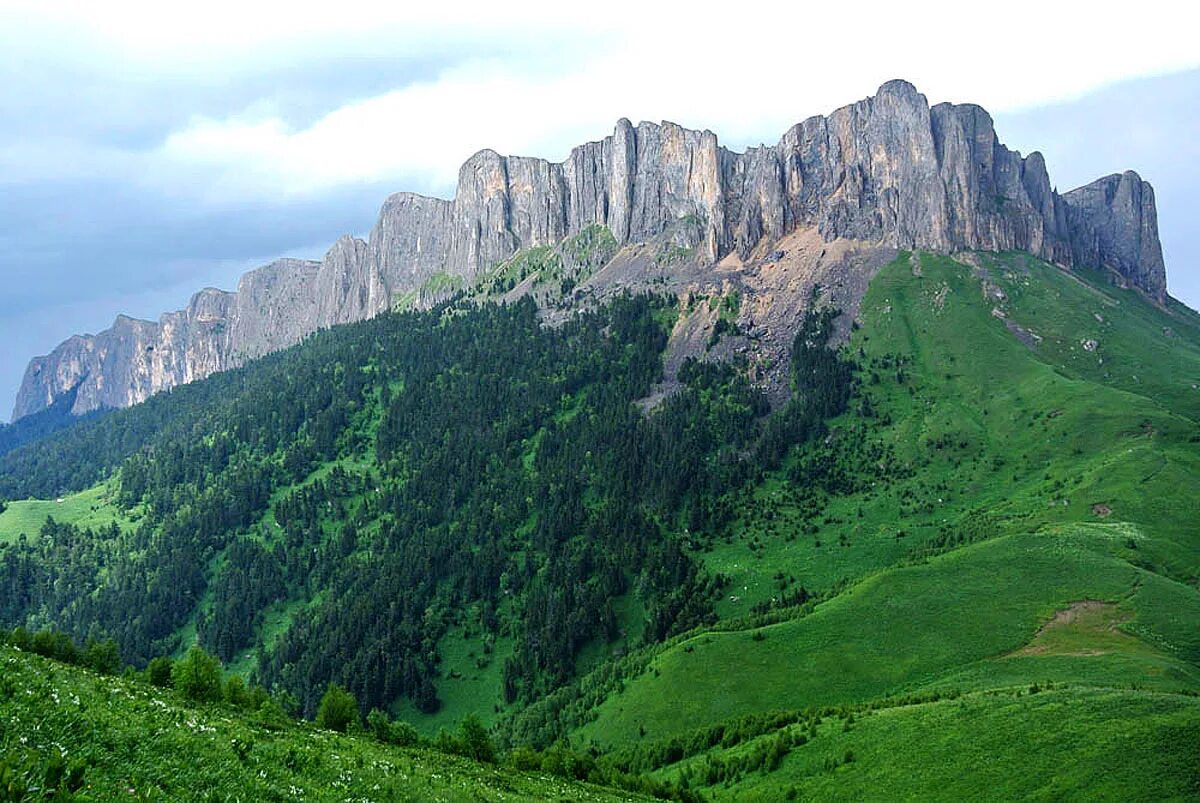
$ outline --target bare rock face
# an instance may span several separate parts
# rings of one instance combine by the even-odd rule
[[[1063,195],[1067,210],[1073,258],[1079,264],[1106,270],[1124,284],[1137,288],[1159,301],[1166,300],[1166,276],[1157,226],[1157,215],[1153,188],[1133,171],[1105,177]]]
[[[387,199],[367,242],[343,236],[319,262],[284,259],[246,274],[235,294],[205,289],[183,311],[165,314],[157,323],[119,317],[112,328],[94,336],[75,336],[30,364],[16,402],[14,419],[38,411],[78,386],[74,412],[132,405],[163,389],[200,378],[295,343],[317,329],[372,317],[440,272],[470,282],[521,249],[556,243],[594,224],[606,226],[621,246],[647,242],[685,219],[699,234],[693,245],[697,260],[711,266],[730,256],[747,266],[793,232],[815,230],[824,241],[849,240],[886,249],[918,249],[949,253],[967,250],[1022,250],[1066,267],[1079,265],[1099,269],[1161,303],[1166,284],[1152,188],[1132,172],[1107,177],[1061,196],[1053,188],[1040,153],[1023,157],[999,143],[990,116],[979,106],[940,104],[934,107],[907,81],[889,81],[874,96],[793,126],[777,144],[735,153],[720,147],[714,134],[663,124],[618,122],[613,135],[575,148],[563,163],[479,151],[462,166],[453,202],[403,192]]]

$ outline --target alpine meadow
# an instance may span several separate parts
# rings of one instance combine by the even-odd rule
[[[1130,170],[1060,194],[1041,155],[1006,149],[980,106],[936,104],[897,79],[869,98],[791,127],[775,145],[727,151],[711,132],[629,120],[558,162],[480,151],[463,165],[452,201],[402,192],[387,199],[368,238],[341,237],[320,260],[285,258],[244,275],[235,293],[207,288],[156,322],[120,316],[110,330],[73,338],[28,365],[10,424],[0,426],[0,800],[1146,800],[1200,799],[1200,315],[1168,293],[1153,188]]]

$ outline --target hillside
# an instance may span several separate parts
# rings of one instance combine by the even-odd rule
[[[695,553],[708,569],[729,576],[731,592],[716,607],[729,626],[683,639],[647,657],[620,693],[607,696],[580,734],[611,746],[646,732],[657,739],[752,712],[852,703],[933,689],[965,691],[1047,680],[1180,691],[1197,689],[1200,536],[1188,496],[1200,471],[1200,392],[1194,388],[1200,369],[1194,315],[1154,312],[1134,295],[1078,280],[1024,255],[977,258],[981,268],[923,255],[899,260],[880,273],[862,305],[862,323],[849,342],[867,374],[851,412],[830,422],[830,437],[801,449],[784,468],[731,498],[741,513],[728,528],[694,540]],[[1054,634],[1055,613],[1095,604],[1104,614],[1074,631],[1068,646],[1040,646],[1037,633]],[[794,598],[800,583],[810,596],[834,595],[826,602],[759,615],[779,623],[755,629],[752,609],[769,612]],[[1020,321],[1038,330],[1023,329],[1033,348],[1013,333]],[[1055,312],[1039,315],[1051,298]]]
[[[1069,272],[1022,253],[901,253],[875,269],[850,326],[834,307],[839,294],[811,285],[785,368],[793,397],[775,404],[746,378],[751,364],[729,345],[753,340],[740,323],[751,311],[733,288],[707,297],[598,295],[590,311],[544,321],[565,266],[548,251],[525,254],[444,303],[322,332],[294,348],[51,435],[0,456],[0,495],[14,500],[0,516],[0,611],[5,625],[64,627],[79,639],[113,637],[134,665],[200,643],[248,678],[294,694],[309,716],[331,680],[431,735],[477,714],[505,750],[567,743],[622,771],[649,774],[716,799],[879,798],[883,789],[919,796],[1189,798],[1200,789],[1188,748],[1200,729],[1200,533],[1191,496],[1200,481],[1200,316],[1170,301],[1163,307],[1082,268]],[[720,362],[679,361],[672,382],[665,375],[688,321],[713,321],[695,352]]]
[[[1007,688],[938,701],[851,712],[780,729],[732,748],[680,762],[671,773],[692,776],[694,788],[702,788],[715,800],[849,800],[1073,799],[1192,800],[1200,789],[1200,772],[1187,747],[1200,736],[1200,702],[1196,698],[1142,691],[1041,687]]]
[[[402,748],[381,744],[364,735],[348,736],[280,720],[275,722],[225,706],[196,707],[166,690],[131,680],[103,676],[6,647],[0,648],[0,800],[112,800],[251,799],[255,800],[534,801],[627,801],[650,799],[555,777],[483,764],[424,748]]]

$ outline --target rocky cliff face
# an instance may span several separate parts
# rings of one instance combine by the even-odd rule
[[[619,121],[612,136],[575,148],[563,163],[479,151],[462,166],[453,202],[400,193],[388,199],[367,242],[343,236],[319,262],[281,260],[244,276],[236,293],[202,290],[185,310],[165,315],[156,323],[119,317],[112,328],[95,336],[76,336],[29,364],[13,419],[35,412],[78,386],[74,412],[131,405],[158,391],[211,374],[294,343],[319,328],[364,319],[388,309],[398,295],[418,288],[436,272],[472,279],[523,248],[553,244],[594,224],[606,226],[623,246],[654,238],[684,218],[700,229],[695,253],[710,264],[731,255],[744,262],[770,252],[776,242],[798,229],[815,229],[827,241],[846,239],[892,248],[953,252],[963,250],[1023,250],[1064,266],[1092,266],[1162,302],[1165,297],[1165,278],[1152,189],[1133,172],[1110,176],[1062,195],[1053,189],[1040,153],[1024,157],[999,143],[989,114],[978,106],[942,104],[932,107],[908,82],[890,81],[875,96],[792,127],[777,144],[734,153],[719,146],[715,135],[671,125]]]

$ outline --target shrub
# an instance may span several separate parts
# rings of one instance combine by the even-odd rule
[[[460,724],[460,737],[462,749],[465,755],[478,761],[489,763],[495,763],[495,751],[491,739],[485,726],[475,714],[468,714]]]
[[[170,688],[173,684],[172,680],[173,660],[167,656],[160,656],[152,659],[147,666],[146,671],[147,680],[153,685],[164,688]]]
[[[417,744],[420,740],[419,732],[408,722],[400,721],[391,722],[389,733],[390,743],[400,746],[412,746]]]
[[[367,728],[374,738],[383,743],[401,746],[411,746],[416,744],[421,740],[416,728],[404,721],[392,721],[386,713],[379,709],[373,709],[366,717]]]
[[[87,666],[102,674],[112,675],[118,673],[122,665],[119,650],[116,643],[111,638],[103,641],[90,640],[87,645],[84,658]]]
[[[288,724],[289,718],[276,698],[267,697],[257,708],[257,721],[268,730],[275,730],[283,728]]]
[[[40,630],[33,635],[30,642],[30,647],[36,654],[71,664],[79,664],[79,651],[70,637],[65,634],[47,630]]]
[[[225,699],[231,705],[238,708],[244,708],[249,707],[250,701],[250,695],[248,691],[244,680],[240,675],[234,674],[227,679],[225,686]]]
[[[352,694],[336,684],[330,683],[319,704],[316,720],[318,726],[326,729],[344,733],[351,724],[357,724],[358,720],[357,701]]]
[[[391,723],[389,717],[382,710],[375,708],[368,713],[366,720],[367,728],[374,738],[382,742],[386,743],[390,742]]]
[[[510,760],[513,767],[518,770],[528,772],[542,769],[541,758],[537,751],[528,746],[518,746],[511,751]]]
[[[171,673],[174,687],[187,698],[200,702],[213,702],[221,700],[223,693],[221,667],[217,658],[208,654],[199,645],[194,645],[183,659],[175,663]]]
[[[281,711],[290,717],[297,718],[300,714],[300,702],[292,693],[285,689],[278,691],[275,695],[275,699]]]

